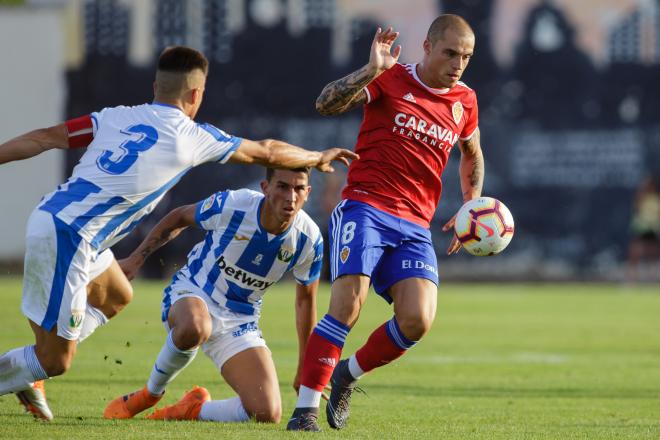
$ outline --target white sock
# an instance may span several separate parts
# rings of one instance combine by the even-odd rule
[[[166,386],[193,360],[198,350],[197,348],[190,350],[182,350],[176,347],[172,339],[172,331],[170,331],[165,343],[160,352],[155,363],[147,383],[147,387],[150,393],[155,396],[161,395],[165,390]]]
[[[85,312],[85,316],[81,327],[81,331],[77,342],[80,343],[92,334],[97,328],[106,324],[109,320],[102,311],[88,304],[87,304]]]
[[[320,405],[320,401],[322,393],[313,389],[307,387],[302,384],[299,389],[298,398],[296,405],[296,408],[318,408]]]
[[[365,373],[360,366],[356,358],[356,354],[353,354],[349,359],[348,364],[348,368],[350,373],[353,378],[358,379],[363,375],[365,374]]]
[[[37,359],[33,345],[30,345],[9,351],[0,356],[0,396],[9,393],[24,390],[29,388],[33,382],[48,378],[48,376]]]
[[[222,422],[241,422],[249,420],[249,416],[245,410],[239,397],[229,398],[231,399],[219,400],[215,400],[204,402],[198,417],[198,420]]]

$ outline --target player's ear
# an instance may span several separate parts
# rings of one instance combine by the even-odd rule
[[[190,96],[191,104],[196,104],[201,100],[202,94],[201,89],[198,88],[194,88],[190,90]]]
[[[155,97],[157,94],[157,84],[155,80],[153,83],[153,93]]]
[[[267,192],[268,186],[268,182],[267,180],[263,180],[260,182],[260,186],[263,193],[266,194]]]
[[[428,38],[426,38],[423,43],[423,46],[424,52],[426,55],[430,55],[432,48],[432,44]]]

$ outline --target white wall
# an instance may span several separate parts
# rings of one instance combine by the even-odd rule
[[[63,120],[66,91],[64,72],[64,41],[62,13],[57,9],[0,8],[0,104],[2,109],[0,119],[0,143],[32,129],[56,124]],[[24,161],[0,165],[0,259],[23,259],[25,224],[30,212],[43,195],[53,190],[63,179],[63,152],[58,150],[49,152]]]

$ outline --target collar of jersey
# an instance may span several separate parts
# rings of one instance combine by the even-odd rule
[[[423,82],[419,77],[416,70],[418,65],[418,63],[417,63],[409,65],[411,66],[411,70],[409,70],[415,80],[425,88],[431,92],[435,94],[445,94],[449,92],[451,88],[445,88],[439,89],[430,87],[423,83]]]
[[[267,231],[263,226],[261,222],[261,213],[262,207],[265,201],[265,197],[262,197],[259,203],[257,211],[257,223],[261,231],[268,237],[268,234],[273,235],[273,234]],[[290,230],[294,222],[292,221],[290,225],[286,230],[279,234],[275,235],[273,239],[267,241],[270,241],[278,239],[282,239]],[[294,220],[295,222],[295,217]]]
[[[169,104],[165,103],[157,102],[158,101],[154,101],[150,104],[152,105],[166,107],[173,108],[183,112],[180,108],[174,105]]]

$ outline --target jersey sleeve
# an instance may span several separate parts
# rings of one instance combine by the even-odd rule
[[[384,72],[380,75],[363,89],[367,96],[366,104],[370,104],[372,102],[376,100],[381,96],[386,84],[391,76],[394,72],[396,65]]]
[[[226,200],[229,195],[229,191],[224,191],[215,193],[204,200],[197,203],[195,214],[195,223],[201,228],[205,230],[213,230],[219,228]]]
[[[202,163],[216,161],[220,163],[225,163],[239,146],[243,139],[232,135],[231,135],[208,123],[197,124],[199,137],[196,142],[195,166]]]
[[[299,284],[308,285],[319,279],[322,266],[323,252],[323,240],[319,233],[319,236],[314,244],[310,249],[304,259],[297,264],[296,265],[293,270],[294,277]]]
[[[467,107],[466,112],[467,116],[467,120],[460,135],[460,139],[464,141],[470,139],[475,132],[478,127],[478,107],[477,103],[476,94],[472,93],[470,103],[470,107]]]
[[[65,123],[68,134],[68,140],[69,148],[83,148],[88,146],[92,142],[95,133],[92,115],[85,115],[74,119],[67,120]]]

